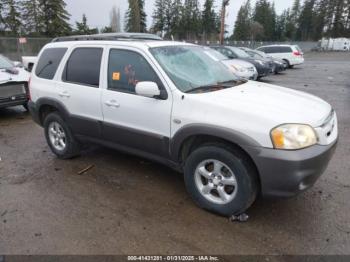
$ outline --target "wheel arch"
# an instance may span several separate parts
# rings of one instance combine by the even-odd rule
[[[43,125],[45,119],[47,115],[53,112],[58,112],[64,120],[68,119],[69,115],[68,111],[64,105],[59,101],[55,99],[49,98],[41,98],[36,101],[36,104],[38,112],[40,124]]]
[[[206,125],[189,125],[180,129],[174,136],[171,140],[170,148],[172,159],[177,162],[181,162],[184,158],[184,154],[190,153],[192,148],[205,143],[221,142],[238,148],[243,151],[249,156],[249,155],[245,149],[245,147],[259,147],[261,146],[257,141],[246,135],[240,132],[234,131],[230,129],[221,127]]]
[[[215,145],[219,144],[224,146],[228,151],[235,152],[239,151],[245,158],[248,161],[252,164],[256,172],[259,191],[261,192],[261,179],[258,167],[250,153],[249,148],[262,147],[259,143],[245,134],[225,128],[213,126],[201,125],[191,125],[180,129],[171,141],[171,154],[173,161],[179,163],[183,167],[186,159],[193,151],[203,145]]]

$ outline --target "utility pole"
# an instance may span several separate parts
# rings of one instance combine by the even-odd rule
[[[223,0],[222,7],[221,18],[221,22],[220,39],[220,44],[223,45],[224,43],[225,27],[226,8],[229,4],[229,1],[231,0]]]

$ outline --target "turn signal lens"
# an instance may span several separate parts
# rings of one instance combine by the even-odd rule
[[[276,128],[271,131],[271,137],[273,145],[276,149],[291,150],[296,150],[306,148],[316,144],[318,140],[315,130],[311,126],[307,125],[287,124],[288,125],[283,125]]]

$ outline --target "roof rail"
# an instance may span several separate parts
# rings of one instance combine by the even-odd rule
[[[83,35],[69,36],[59,37],[52,40],[52,42],[57,42],[78,41],[92,41],[96,40],[113,41],[117,41],[128,40],[126,41],[135,40],[150,40],[159,41],[163,40],[162,38],[158,36],[153,34],[141,33],[105,33],[105,34]]]

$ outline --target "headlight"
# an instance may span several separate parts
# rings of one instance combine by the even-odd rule
[[[256,60],[254,61],[258,63],[263,66],[266,64],[262,61],[260,60]]]
[[[307,125],[291,124],[286,124],[276,128],[271,131],[271,137],[273,144],[276,149],[291,150],[296,150],[306,148],[316,144],[318,140],[315,130],[311,126]]]
[[[231,68],[234,69],[235,73],[236,71],[241,72],[242,72],[242,73],[247,71],[247,69],[241,66],[237,65],[231,65]]]

